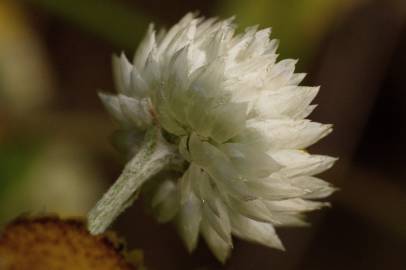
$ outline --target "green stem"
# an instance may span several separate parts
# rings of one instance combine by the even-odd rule
[[[165,142],[157,128],[153,128],[147,132],[144,142],[137,153],[126,165],[122,173],[117,180],[103,196],[89,213],[88,218],[88,229],[93,234],[98,234],[103,233],[126,208],[130,206],[135,198],[136,193],[142,184],[172,163],[176,158],[176,153],[172,147]]]

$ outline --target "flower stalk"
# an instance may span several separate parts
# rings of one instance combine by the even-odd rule
[[[170,165],[176,158],[176,153],[174,148],[166,143],[162,137],[158,128],[154,127],[147,132],[143,143],[140,148],[138,153],[127,163],[122,173],[116,181],[96,204],[93,209],[89,212],[88,219],[88,229],[93,235],[103,233],[126,208],[130,206],[136,197],[138,190],[143,183]]]

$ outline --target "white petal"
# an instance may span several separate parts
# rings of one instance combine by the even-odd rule
[[[166,104],[162,103],[157,108],[157,113],[159,121],[163,128],[167,130],[169,133],[180,136],[183,136],[187,134],[184,128],[176,119],[174,116],[169,104]]]
[[[98,94],[101,100],[108,111],[119,123],[125,126],[129,126],[129,122],[122,110],[118,96],[104,93],[99,92],[101,93]]]
[[[272,173],[278,171],[282,166],[278,163],[268,155],[259,149],[255,149],[251,146],[235,143],[227,143],[222,145],[221,144],[221,148],[227,155],[231,160],[236,168],[243,174],[250,178],[264,177],[268,176]]]
[[[255,33],[255,38],[252,40],[247,49],[247,54],[249,54],[253,56],[263,55],[267,50],[269,50],[270,37],[271,33],[271,28],[266,28],[261,30],[260,30]]]
[[[242,199],[248,200],[253,198],[251,194],[248,191],[244,182],[244,178],[240,176],[231,163],[221,151],[209,143],[201,141],[196,134],[191,134],[189,141],[189,146],[192,162],[195,162],[207,172],[219,187],[220,190]]]
[[[161,64],[159,61],[159,57],[156,49],[153,48],[147,57],[145,66],[142,70],[138,69],[141,75],[145,82],[149,85],[149,89],[152,91],[159,89],[162,76],[161,71]]]
[[[272,213],[277,212],[300,212],[317,210],[330,205],[329,203],[312,201],[302,199],[298,198],[294,198],[294,199],[283,200],[277,201],[268,201],[265,203]]]
[[[209,206],[212,212],[218,216],[220,215],[220,210],[219,212],[217,200],[219,196],[213,186],[214,184],[211,179],[210,176],[199,167],[192,163],[189,170],[189,178],[192,184],[193,190],[194,192],[201,201],[203,205]]]
[[[230,103],[218,107],[217,109],[213,110],[213,119],[209,120],[213,122],[210,137],[214,139],[217,143],[222,143],[228,140],[236,135],[245,127],[245,123],[247,107],[247,103]]]
[[[309,223],[305,221],[304,215],[300,213],[296,212],[274,212],[273,214],[273,218],[277,221],[272,224],[276,227],[282,226],[295,227],[302,227],[311,225]]]
[[[169,43],[167,49],[166,47],[165,53],[166,57],[170,57],[183,48],[188,47],[188,46],[193,40],[196,32],[196,28],[197,20],[193,20],[187,25],[186,25],[178,31],[171,42]]]
[[[206,54],[207,62],[209,63],[214,61],[214,59],[218,58],[224,54],[227,44],[226,40],[231,38],[235,29],[235,27],[230,23],[232,22],[224,21],[220,22],[220,26],[217,31],[209,35],[205,42],[201,45]]]
[[[176,189],[176,186],[173,181],[167,180],[162,183],[157,190],[154,195],[151,202],[152,207],[156,207],[157,206],[166,200],[170,194],[170,193]]]
[[[311,155],[304,151],[296,150],[282,150],[270,154],[275,160],[283,166],[283,167],[278,173],[286,177],[292,177],[300,175],[315,175],[320,173],[332,167],[334,163],[337,159],[329,156],[317,155]]]
[[[236,212],[247,217],[248,218],[258,221],[263,222],[274,222],[274,220],[272,216],[272,214],[263,202],[262,200],[241,201],[230,197],[228,201],[227,202],[228,206]]]
[[[289,82],[294,74],[294,71],[297,60],[291,59],[286,59],[279,62],[272,66],[270,70],[269,78],[267,84],[267,89],[273,89],[275,90],[281,88],[281,87],[289,85]]]
[[[268,45],[267,47],[268,47],[265,53],[266,54],[275,54],[279,46],[279,42],[280,43],[278,39],[272,39]]]
[[[286,116],[291,117],[296,119],[303,114],[303,111],[305,111],[310,103],[314,98],[317,94],[319,87],[301,87],[290,86],[281,89],[277,91],[268,91],[262,95],[258,97],[253,105],[253,109],[252,113],[254,116],[272,118],[282,117]]]
[[[301,198],[308,199],[318,199],[327,197],[337,190],[337,188],[335,188],[329,183],[318,178],[309,176],[300,176],[298,177],[292,178],[288,180],[291,185],[298,187],[306,191],[306,194]]]
[[[197,197],[192,194],[180,207],[177,219],[177,223],[179,232],[189,252],[193,251],[196,247],[198,241],[198,237],[200,228],[200,223],[202,219],[202,215],[201,204]]]
[[[186,120],[190,127],[191,127],[200,135],[205,137],[209,137],[212,127],[214,123],[212,120],[212,116],[210,108],[212,105],[203,98],[199,98],[194,95],[188,103],[186,110]]]
[[[131,94],[137,97],[142,98],[147,96],[148,94],[148,86],[144,79],[141,76],[141,75],[137,69],[134,66],[131,72],[130,84],[131,86]]]
[[[212,211],[213,208],[209,206],[207,202],[203,204],[203,219],[207,221],[210,225],[217,233],[228,245],[232,246],[231,227],[228,212],[225,205],[218,199],[213,199],[215,200],[216,208],[218,211],[218,215]]]
[[[234,234],[241,238],[259,243],[269,247],[274,248],[281,250],[285,250],[283,245],[281,241],[277,235],[274,228],[272,224],[264,222],[259,222],[248,218],[238,214],[233,211],[230,216],[231,217],[232,227],[233,234]]]
[[[258,26],[253,26],[251,27],[247,27],[243,35],[236,37],[235,37],[233,41],[235,44],[229,51],[228,53],[230,57],[236,58],[240,61],[244,60],[245,59],[249,56],[251,56],[250,52],[246,50],[248,47],[255,38],[256,32],[257,32]]]
[[[180,50],[176,52],[172,58],[169,66],[171,70],[169,70],[168,74],[170,74],[172,82],[175,86],[177,88],[184,89],[188,86],[189,82],[189,74],[190,66],[188,56],[190,48],[189,46],[185,46],[180,49]],[[175,91],[179,91],[179,89],[174,89]]]
[[[223,263],[225,262],[228,257],[229,257],[232,246],[231,246],[220,237],[217,233],[210,225],[207,221],[203,220],[202,219],[201,228],[202,234],[206,241],[209,247],[216,257],[219,260]]]
[[[174,218],[178,211],[179,207],[179,195],[176,186],[173,182],[168,180],[162,183],[159,187],[157,191],[152,200],[152,207],[157,218],[158,222],[164,223],[168,222]]]
[[[143,99],[139,100],[135,98],[131,98],[124,95],[119,95],[119,100],[121,109],[125,116],[129,121],[131,123],[137,127],[141,129],[145,129],[152,124],[152,117],[149,111],[150,106],[147,99]]]
[[[169,29],[169,30],[159,43],[158,48],[159,53],[161,54],[167,49],[168,45],[172,42],[174,38],[182,28],[183,28],[194,19],[195,16],[191,13],[188,13],[176,24]]]
[[[154,25],[150,24],[147,32],[143,40],[140,44],[135,54],[134,59],[134,63],[137,69],[140,70],[144,69],[146,62],[147,59],[149,55],[154,48],[156,49],[156,43]]]
[[[292,198],[300,196],[305,196],[308,192],[300,187],[297,187],[289,183],[287,179],[281,178],[281,179],[270,177],[262,179],[258,179],[254,181],[248,181],[246,184],[249,190],[257,197],[267,200],[278,200]]]
[[[116,88],[119,92],[129,94],[130,79],[131,75],[132,66],[131,64],[126,57],[124,53],[123,52],[119,58],[115,55],[114,55],[112,60],[113,66],[113,73],[116,86]]]
[[[303,80],[306,76],[308,74],[304,73],[296,73],[294,74],[293,74],[289,80],[288,85],[299,85]]]
[[[298,119],[302,119],[306,118],[313,112],[316,107],[317,109],[317,105],[309,105],[308,107],[301,112],[296,115],[295,118]]]
[[[264,142],[269,149],[273,150],[294,148],[299,149],[303,149],[308,147],[327,135],[332,131],[331,125],[326,125],[306,120],[277,119],[261,120],[256,120],[252,119],[247,121],[247,126],[262,135]]]
[[[224,83],[225,77],[225,62],[224,58],[217,58],[207,64],[194,71],[194,74],[191,75],[192,82],[191,87],[191,91],[199,93],[199,96],[208,97],[220,96],[222,87]]]
[[[193,175],[191,172],[191,166],[189,166],[189,167],[186,171],[178,181],[178,187],[180,198],[181,203],[185,203],[193,193],[192,191],[192,187]]]
[[[214,17],[210,18],[206,18],[208,19],[201,18],[200,22],[198,24],[197,32],[196,34],[197,38],[203,39],[211,32],[216,30],[216,26],[215,25],[218,20],[218,18]]]

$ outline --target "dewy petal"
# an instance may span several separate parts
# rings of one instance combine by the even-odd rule
[[[282,150],[270,154],[274,159],[284,167],[278,173],[284,176],[288,177],[292,177],[300,175],[315,175],[323,172],[328,169],[332,167],[334,163],[337,159],[329,156],[317,155],[311,155],[304,151],[296,150]]]
[[[300,196],[305,199],[319,199],[327,197],[337,190],[337,188],[334,188],[331,184],[320,179],[315,177],[309,176],[301,176],[293,178],[292,178],[287,181],[292,185],[300,188],[306,191],[306,195]]]
[[[213,212],[219,217],[220,213],[218,207],[217,199],[218,195],[217,192],[213,186],[210,176],[199,167],[194,164],[192,164],[190,169],[189,178],[192,183],[193,190],[197,197],[202,201],[203,205],[208,205]]]
[[[269,149],[273,150],[284,149],[304,149],[313,144],[330,133],[332,130],[331,125],[326,125],[306,120],[278,119],[257,120],[253,119],[247,121],[247,126],[262,135],[264,141]]]
[[[193,251],[196,247],[198,241],[198,237],[200,228],[200,224],[202,219],[202,213],[201,204],[197,197],[192,193],[185,202],[181,204],[177,218],[177,223],[179,232],[189,252]]]

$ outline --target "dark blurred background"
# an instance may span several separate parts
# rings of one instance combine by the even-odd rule
[[[84,215],[102,193],[118,176],[124,162],[110,144],[109,138],[116,126],[103,108],[97,96],[97,90],[113,90],[111,71],[111,54],[123,51],[132,54],[150,21],[154,21],[159,26],[170,26],[187,12],[199,10],[202,15],[225,17],[235,14],[241,27],[257,24],[273,27],[273,37],[281,40],[280,58],[300,58],[297,71],[309,73],[305,84],[323,86],[315,102],[320,105],[310,118],[335,125],[334,133],[310,149],[314,153],[321,153],[341,157],[336,166],[322,176],[342,189],[331,198],[333,207],[310,215],[313,227],[280,229],[279,233],[287,248],[286,253],[237,240],[231,258],[223,268],[210,253],[202,240],[195,254],[188,255],[171,225],[159,225],[143,211],[142,201],[138,202],[120,217],[114,228],[127,239],[129,247],[143,250],[147,267],[153,270],[226,269],[230,270],[265,269],[285,270],[308,269],[318,270],[351,269],[406,269],[406,40],[406,0],[201,0],[166,1],[162,0],[0,0],[0,224],[22,214],[53,212],[66,216]]]

